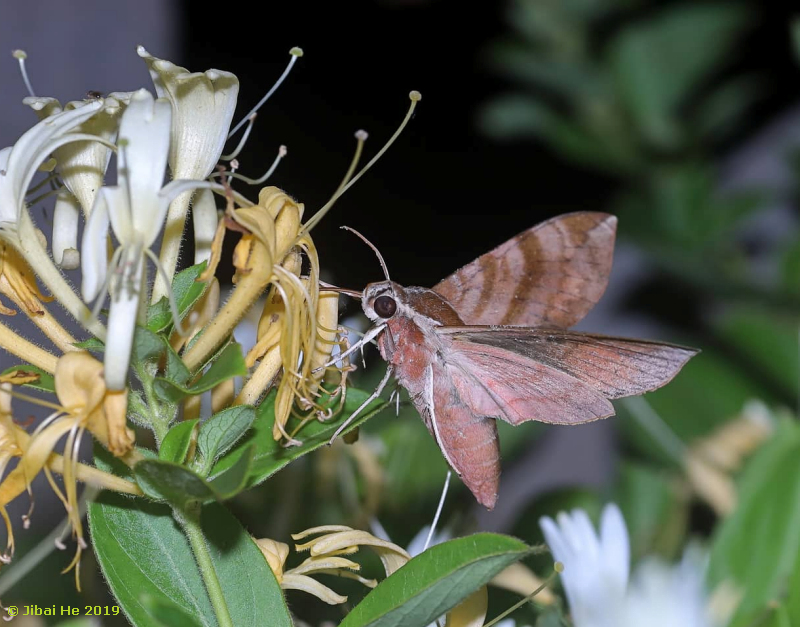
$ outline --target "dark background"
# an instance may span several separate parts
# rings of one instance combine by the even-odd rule
[[[370,251],[338,227],[343,224],[359,229],[381,249],[394,281],[431,286],[457,268],[542,219],[575,210],[603,210],[615,188],[615,181],[565,162],[546,147],[529,141],[497,142],[482,135],[477,126],[477,111],[490,97],[511,89],[512,84],[497,76],[484,53],[487,44],[510,32],[503,1],[470,6],[453,0],[389,2],[307,3],[269,3],[261,17],[239,14],[233,25],[228,12],[207,13],[186,2],[185,66],[195,71],[214,66],[234,72],[241,80],[238,115],[248,111],[283,71],[291,46],[301,46],[305,53],[284,85],[263,108],[245,152],[240,156],[241,172],[256,177],[270,164],[280,143],[288,145],[289,155],[270,181],[305,203],[307,217],[327,200],[346,170],[354,148],[353,132],[363,127],[370,134],[362,164],[383,145],[405,114],[410,89],[420,90],[423,97],[409,126],[384,157],[339,202],[313,234],[321,260],[332,279],[354,289],[380,277],[380,270]],[[756,69],[765,81],[765,94],[735,141],[740,141],[787,105],[796,93],[797,74],[791,55],[787,25],[791,12],[787,5],[765,5],[760,22],[745,41],[733,70]]]

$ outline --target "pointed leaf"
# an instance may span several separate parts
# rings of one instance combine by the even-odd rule
[[[137,483],[145,494],[156,500],[168,502],[182,508],[187,502],[198,501],[202,502],[217,498],[217,495],[205,480],[186,467],[174,463],[158,460],[145,460],[138,463],[134,468],[134,473]]]
[[[729,627],[746,627],[775,599],[779,598],[786,588],[800,548],[800,428],[789,418],[780,424],[773,438],[758,451],[746,466],[739,485],[739,501],[736,510],[717,529],[711,550],[708,577],[712,589],[723,581],[727,581],[743,592],[743,597]]]
[[[248,372],[239,343],[231,342],[217,357],[211,366],[194,384],[187,386],[185,380],[181,382],[179,378],[161,377],[155,379],[154,386],[157,394],[162,398],[170,402],[177,402],[189,395],[197,395],[212,389],[221,383],[235,376],[246,376]],[[183,364],[183,370],[185,370],[188,378],[188,371]]]
[[[217,627],[213,609],[187,539],[173,519],[168,506],[105,492],[89,508],[89,522],[94,550],[103,573],[125,615],[135,627],[152,627],[156,620],[151,611],[154,602],[142,601],[145,595],[161,601],[161,605],[175,605],[203,627]],[[203,508],[201,523],[234,625],[268,625],[272,627],[291,627],[292,623],[279,585],[257,546],[235,518],[223,507],[213,504]]]
[[[172,427],[164,438],[159,449],[159,458],[162,460],[182,464],[185,460],[198,419],[185,420]]]
[[[206,265],[205,261],[200,264],[192,266],[178,273],[173,280],[172,289],[179,313],[182,318],[205,291],[206,283],[196,281],[197,277],[202,273]],[[148,308],[146,327],[151,331],[160,332],[170,327],[173,321],[169,303],[167,297],[162,297],[162,299]]]
[[[413,559],[373,589],[350,613],[341,623],[339,627],[425,627],[461,602],[509,565],[531,554],[532,548],[512,537],[489,533],[481,533],[445,542],[432,547]]]
[[[254,407],[247,405],[242,405],[228,408],[213,415],[202,424],[198,436],[197,444],[209,468],[218,457],[228,451],[245,433],[251,426],[256,418],[256,411]]]
[[[295,437],[303,443],[299,446],[286,447],[273,439],[272,432],[276,391],[271,392],[267,397],[256,409],[256,418],[249,433],[227,454],[216,463],[210,474],[212,480],[235,464],[250,444],[256,445],[247,485],[251,487],[265,480],[295,459],[327,444],[336,430],[370,395],[366,392],[352,388],[348,388],[345,406],[342,412],[334,418],[325,423],[315,420],[310,421]],[[388,405],[384,401],[376,400],[350,425],[343,431],[342,436],[356,428],[372,416]]]
[[[219,496],[220,500],[226,500],[231,498],[243,490],[246,485],[249,474],[253,456],[255,451],[255,445],[250,445],[238,459],[236,463],[225,471],[217,475],[210,483],[211,487]]]
[[[55,393],[54,380],[53,376],[49,373],[38,367],[27,364],[22,364],[5,369],[1,375],[9,375],[14,373],[21,377],[27,377],[27,375],[38,375],[38,379],[22,385],[24,385],[45,392]]]

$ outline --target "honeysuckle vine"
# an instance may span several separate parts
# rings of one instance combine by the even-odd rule
[[[74,552],[64,570],[73,570],[80,589],[80,563],[90,530],[97,560],[127,617],[136,625],[153,625],[152,615],[128,579],[129,570],[180,562],[194,571],[202,600],[218,625],[263,624],[266,619],[241,618],[249,604],[230,601],[244,576],[278,595],[278,610],[291,621],[282,591],[301,591],[342,607],[349,599],[317,579],[329,575],[357,581],[378,593],[415,560],[400,546],[354,526],[320,524],[294,535],[295,552],[310,554],[297,565],[287,543],[251,537],[219,504],[264,481],[293,460],[327,445],[340,431],[353,441],[360,423],[386,404],[376,401],[352,425],[348,419],[371,395],[349,387],[348,333],[339,323],[339,290],[320,282],[321,264],[312,233],[315,225],[396,139],[413,114],[421,95],[411,91],[408,111],[399,129],[363,168],[358,169],[367,134],[357,131],[355,156],[329,201],[308,216],[302,200],[266,182],[289,152],[282,144],[269,168],[236,161],[248,136],[259,130],[253,109],[231,128],[240,85],[235,75],[218,69],[194,73],[150,54],[141,46],[136,50],[150,72],[154,88],[94,95],[63,105],[56,98],[35,95],[25,67],[25,53],[17,53],[29,95],[22,101],[38,118],[13,146],[0,150],[0,347],[20,361],[0,375],[0,514],[8,535],[0,561],[13,569],[20,531],[6,506],[26,493],[32,502],[21,526],[26,529],[34,513],[33,479],[42,474],[63,506]],[[471,591],[453,595],[427,623],[446,613],[450,627],[481,625],[488,609],[486,586],[493,575],[529,553],[527,545],[512,539],[485,538],[482,559],[508,555],[482,571]],[[342,442],[320,457],[353,459],[369,485],[363,498],[363,524],[376,514],[382,496],[382,471],[375,447],[361,442],[342,455]],[[133,550],[107,550],[130,540],[142,545],[164,518],[170,523],[157,534],[160,548],[146,560],[123,564]],[[366,546],[379,556],[383,572],[363,574],[353,555]],[[224,577],[226,556],[219,546],[238,541],[238,557],[250,565]],[[255,338],[248,346],[237,342],[243,317],[253,309],[257,314]],[[87,506],[78,486],[82,483],[125,497],[118,501],[108,494]],[[215,275],[220,265],[234,266],[233,288],[227,296]],[[29,338],[13,324],[17,313],[31,319],[40,336]],[[177,269],[186,238],[194,238],[194,264]],[[274,93],[303,53],[294,47],[285,71],[259,104]],[[28,403],[50,413],[37,423],[20,420]],[[160,586],[150,591],[171,607],[185,599],[182,592],[169,598]],[[94,465],[83,461],[81,443],[89,438],[94,445]],[[53,204],[52,230],[38,216],[44,203]],[[215,516],[224,516],[224,538],[208,527]],[[174,562],[157,554],[169,547],[186,553]],[[524,585],[504,586],[524,595],[535,576],[527,572]],[[225,258],[223,241],[238,237],[232,258]],[[226,143],[246,124],[242,137],[224,154]],[[189,210],[193,211],[193,233],[183,232]],[[81,271],[78,290],[65,271]],[[120,519],[128,520],[127,532],[111,530]],[[164,538],[175,532],[181,537],[174,545]],[[264,172],[255,179],[238,171]],[[519,571],[502,571],[519,582]],[[70,327],[60,307],[73,319]]]

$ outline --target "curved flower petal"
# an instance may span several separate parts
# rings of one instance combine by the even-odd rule
[[[57,196],[53,216],[52,252],[55,263],[63,269],[76,269],[79,264],[79,255],[77,247],[80,207],[78,200],[72,193],[63,189]]]
[[[169,102],[162,99],[155,100],[148,91],[141,89],[133,94],[120,122],[119,137],[118,172],[119,186],[127,192],[129,212],[110,206],[112,227],[121,244],[128,245],[138,239],[134,234],[141,234],[144,240],[152,241],[157,237],[163,222],[163,215],[158,196],[163,185],[170,140],[169,128],[172,114]]]
[[[95,136],[105,141],[73,142],[58,149],[54,154],[58,164],[58,172],[65,185],[78,199],[85,215],[88,216],[98,190],[101,186],[111,157],[110,145],[115,141],[121,115],[132,93],[116,92],[102,100],[102,108],[91,118],[84,122],[75,130]],[[61,110],[59,102],[51,98],[29,97],[22,101],[36,111],[42,120]],[[87,101],[72,101],[65,105],[64,110],[68,111],[83,107]]]
[[[192,208],[195,248],[194,264],[198,264],[210,260],[212,252],[212,244],[217,228],[219,218],[213,192],[209,189],[203,189],[195,196]]]
[[[347,602],[347,597],[337,594],[331,589],[308,576],[302,575],[286,574],[280,588],[299,590],[313,595],[325,602],[331,605],[341,604]]]
[[[107,237],[109,226],[109,217],[108,196],[113,194],[113,188],[104,187],[100,190],[89,218],[86,223],[83,234],[81,247],[82,255],[81,261],[82,277],[81,292],[85,301],[90,302],[96,298],[105,284],[108,268],[107,245]]]
[[[540,518],[540,525],[554,558],[565,565],[561,577],[576,627],[618,627],[621,623],[626,595],[629,554],[629,540],[623,517],[615,504],[608,504],[602,515],[600,537],[595,531],[586,513],[582,510],[575,510],[569,514],[562,512],[557,517],[557,523],[548,517]]]
[[[102,106],[102,101],[94,101],[76,109],[55,114],[40,122],[23,134],[7,155],[7,160],[0,173],[0,228],[15,225],[19,218],[20,213],[25,207],[24,198],[31,181],[39,166],[49,155],[52,151],[70,140],[57,143],[53,141],[73,129],[97,113]]]
[[[108,320],[108,330],[105,353],[105,377],[108,390],[115,391],[123,390],[127,387],[129,366],[136,323],[138,315],[143,287],[144,257],[140,247],[129,247],[123,251],[123,256],[119,265],[124,270],[114,275],[111,290],[111,301]]]
[[[625,522],[619,507],[612,503],[606,506],[602,512],[600,524],[600,532],[601,554],[606,557],[614,556],[614,559],[607,559],[605,563],[609,586],[614,586],[618,594],[624,594],[629,580],[630,560],[630,548],[628,534]]]
[[[204,179],[210,174],[220,157],[225,143],[234,112],[238,95],[239,81],[233,73],[212,69],[202,73],[193,73],[168,61],[153,57],[141,46],[137,46],[137,53],[147,64],[158,96],[168,98],[173,108],[172,137],[169,161],[174,178],[191,178]]]

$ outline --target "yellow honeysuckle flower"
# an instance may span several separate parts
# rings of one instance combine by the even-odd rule
[[[52,302],[53,297],[48,297],[41,293],[37,285],[33,271],[17,251],[6,242],[0,241],[0,293],[8,297],[20,306],[25,308],[29,315],[42,315],[44,311],[41,302]],[[5,307],[0,302],[0,313],[7,315],[15,315],[16,311]]]
[[[0,512],[8,529],[8,548],[3,559],[8,562],[13,552],[13,532],[4,506],[24,491],[28,491],[35,476],[42,470],[53,489],[64,504],[78,544],[76,555],[68,569],[78,564],[81,552],[85,545],[78,505],[77,480],[85,481],[97,486],[131,494],[140,494],[138,487],[125,480],[78,462],[77,452],[82,432],[87,429],[105,446],[118,456],[129,454],[133,444],[133,433],[125,426],[126,396],[107,391],[102,377],[103,365],[84,351],[64,354],[59,360],[56,368],[55,387],[61,406],[37,401],[41,404],[56,408],[56,412],[42,422],[30,435],[12,419],[10,384],[4,381],[0,390],[0,478]],[[52,451],[63,435],[67,435],[63,457]],[[18,371],[9,375],[8,379],[16,383],[28,382],[28,377]],[[63,474],[64,492],[59,488],[52,477],[51,470]],[[3,477],[8,461],[14,457],[20,458],[16,468]]]
[[[233,210],[233,199],[229,197],[229,208],[215,235],[208,267],[198,281],[212,276],[219,261],[223,237],[226,229],[239,231],[243,234],[234,251],[235,288],[230,298],[183,357],[190,370],[196,370],[231,332],[266,289],[272,284],[259,327],[259,344],[248,354],[248,364],[252,366],[259,357],[261,362],[236,399],[237,404],[254,404],[283,368],[284,374],[279,386],[274,433],[275,439],[285,438],[291,444],[299,443],[287,434],[284,428],[296,400],[304,411],[311,409],[325,411],[315,401],[324,371],[320,366],[326,362],[336,341],[337,334],[338,296],[333,293],[321,293],[319,289],[319,266],[315,247],[310,237],[301,233],[302,206],[276,187],[266,187],[260,191],[258,205]],[[301,251],[309,261],[309,277],[300,279]]]
[[[286,570],[285,565],[290,550],[287,544],[269,539],[255,540],[282,588],[300,590],[316,596],[328,604],[340,604],[347,601],[347,597],[339,594],[312,578],[311,575],[326,574],[354,579],[369,587],[377,585],[375,580],[363,578],[356,573],[361,569],[359,564],[342,556],[355,554],[360,546],[367,546],[373,549],[382,560],[387,577],[409,561],[410,557],[406,551],[390,542],[378,538],[367,532],[340,525],[328,525],[309,529],[297,534],[291,534],[296,541],[318,533],[323,535],[304,544],[294,546],[297,552],[310,550],[311,556],[296,567]]]

